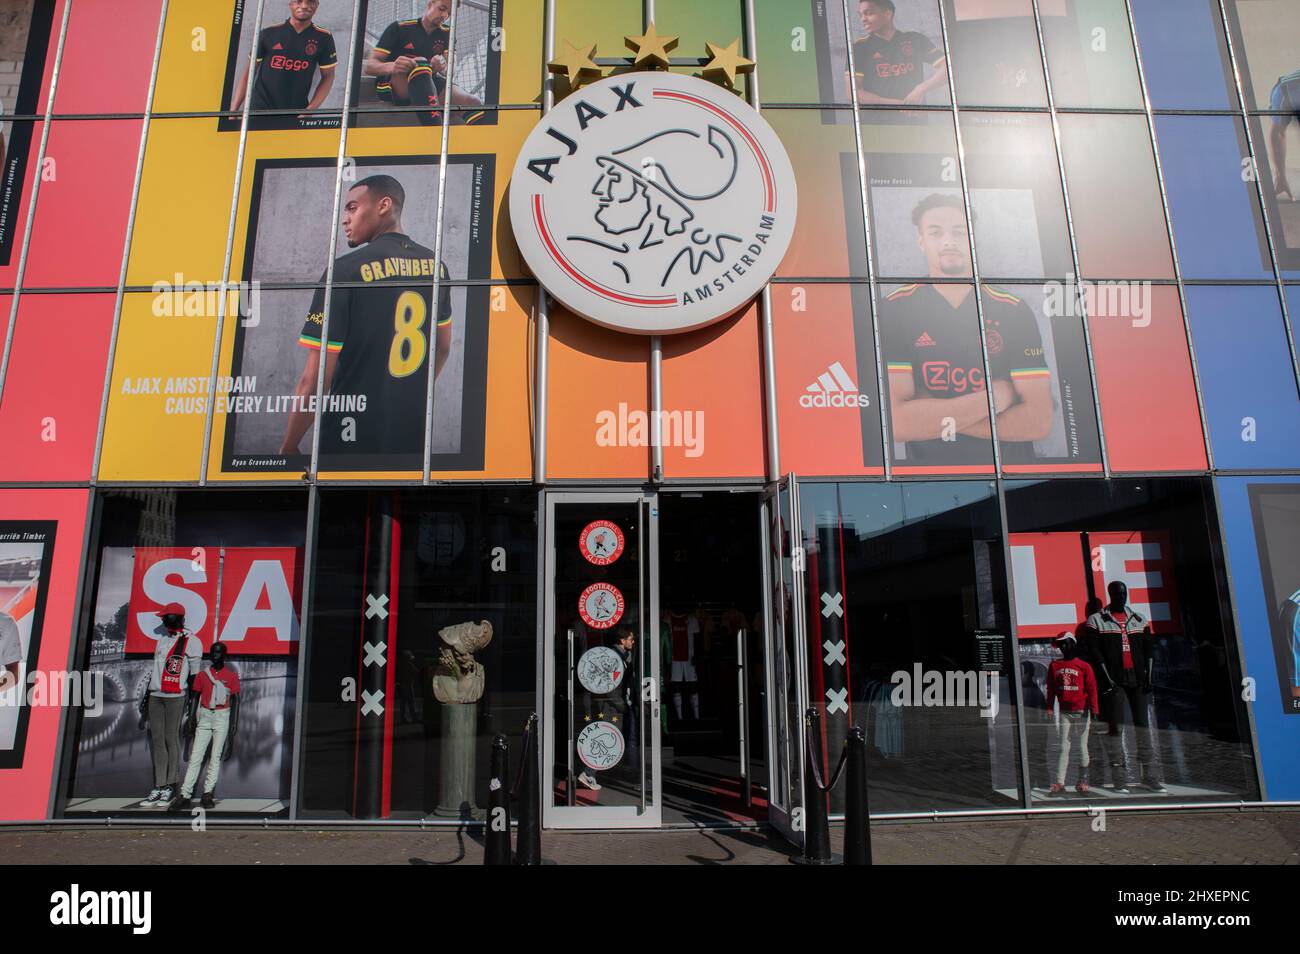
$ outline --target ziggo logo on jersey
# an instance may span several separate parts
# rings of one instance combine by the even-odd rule
[[[306,70],[311,67],[311,62],[307,60],[295,59],[287,57],[282,54],[277,54],[271,58],[270,64],[272,69],[284,70],[295,72]]]
[[[984,373],[982,369],[954,367],[948,361],[931,361],[921,365],[927,389],[937,392],[963,394],[969,391],[982,391],[984,387]]]

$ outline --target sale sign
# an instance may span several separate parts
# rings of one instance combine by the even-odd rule
[[[169,603],[178,603],[185,609],[185,624],[208,652],[213,642],[222,640],[233,655],[286,655],[296,651],[300,625],[298,603],[301,591],[301,550],[291,547],[197,547],[193,548],[136,548],[134,554],[125,653],[153,653],[156,639],[164,632],[157,612]]]
[[[1128,586],[1128,602],[1136,611],[1149,618],[1153,634],[1177,633],[1182,631],[1176,591],[1173,558],[1169,533],[1161,531],[1090,532],[1091,562],[1094,587],[1099,598],[1108,602],[1108,585],[1119,580]]]
[[[1076,626],[1084,620],[1086,604],[1089,598],[1086,567],[1079,533],[1013,533],[1008,536],[1015,600],[1018,633],[1020,638],[1053,638],[1065,631],[1073,632]]]

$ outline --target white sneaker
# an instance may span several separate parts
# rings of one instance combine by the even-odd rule
[[[138,804],[144,807],[157,807],[158,803],[162,800],[163,792],[163,788],[159,787],[155,787],[151,791],[149,795]]]
[[[583,772],[577,777],[579,782],[588,788],[594,791],[598,791],[602,788],[596,781],[596,780],[587,773]]]

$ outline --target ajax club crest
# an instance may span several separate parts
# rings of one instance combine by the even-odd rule
[[[688,331],[726,317],[749,303],[765,287],[789,246],[797,210],[796,187],[790,161],[772,128],[747,103],[713,83],[672,73],[644,72],[613,76],[581,88],[548,113],[528,137],[512,175],[510,209],[516,239],[531,270],[550,294],[575,313],[613,329],[652,334]]]

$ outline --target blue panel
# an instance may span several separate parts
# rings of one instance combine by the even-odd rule
[[[1204,405],[1217,469],[1247,470],[1300,468],[1300,401],[1276,290],[1268,287],[1188,286],[1187,291],[1188,307]]]
[[[1300,332],[1300,285],[1286,286],[1286,291],[1291,330],[1294,348],[1300,351],[1300,340],[1297,336]]]
[[[1235,93],[1231,98],[1222,33],[1222,20],[1215,0],[1133,0],[1131,5],[1148,89],[1154,108],[1237,108]]]
[[[1160,154],[1182,272],[1185,279],[1273,279],[1254,182],[1243,181],[1244,136],[1239,119],[1225,116],[1161,116],[1156,119]]]
[[[1300,477],[1278,478],[1217,478],[1230,572],[1246,676],[1254,680],[1256,697],[1251,705],[1267,798],[1271,801],[1300,800],[1300,710],[1295,709],[1293,641],[1288,634],[1293,614],[1283,611],[1288,598],[1300,585],[1300,553],[1291,537],[1300,540]]]

